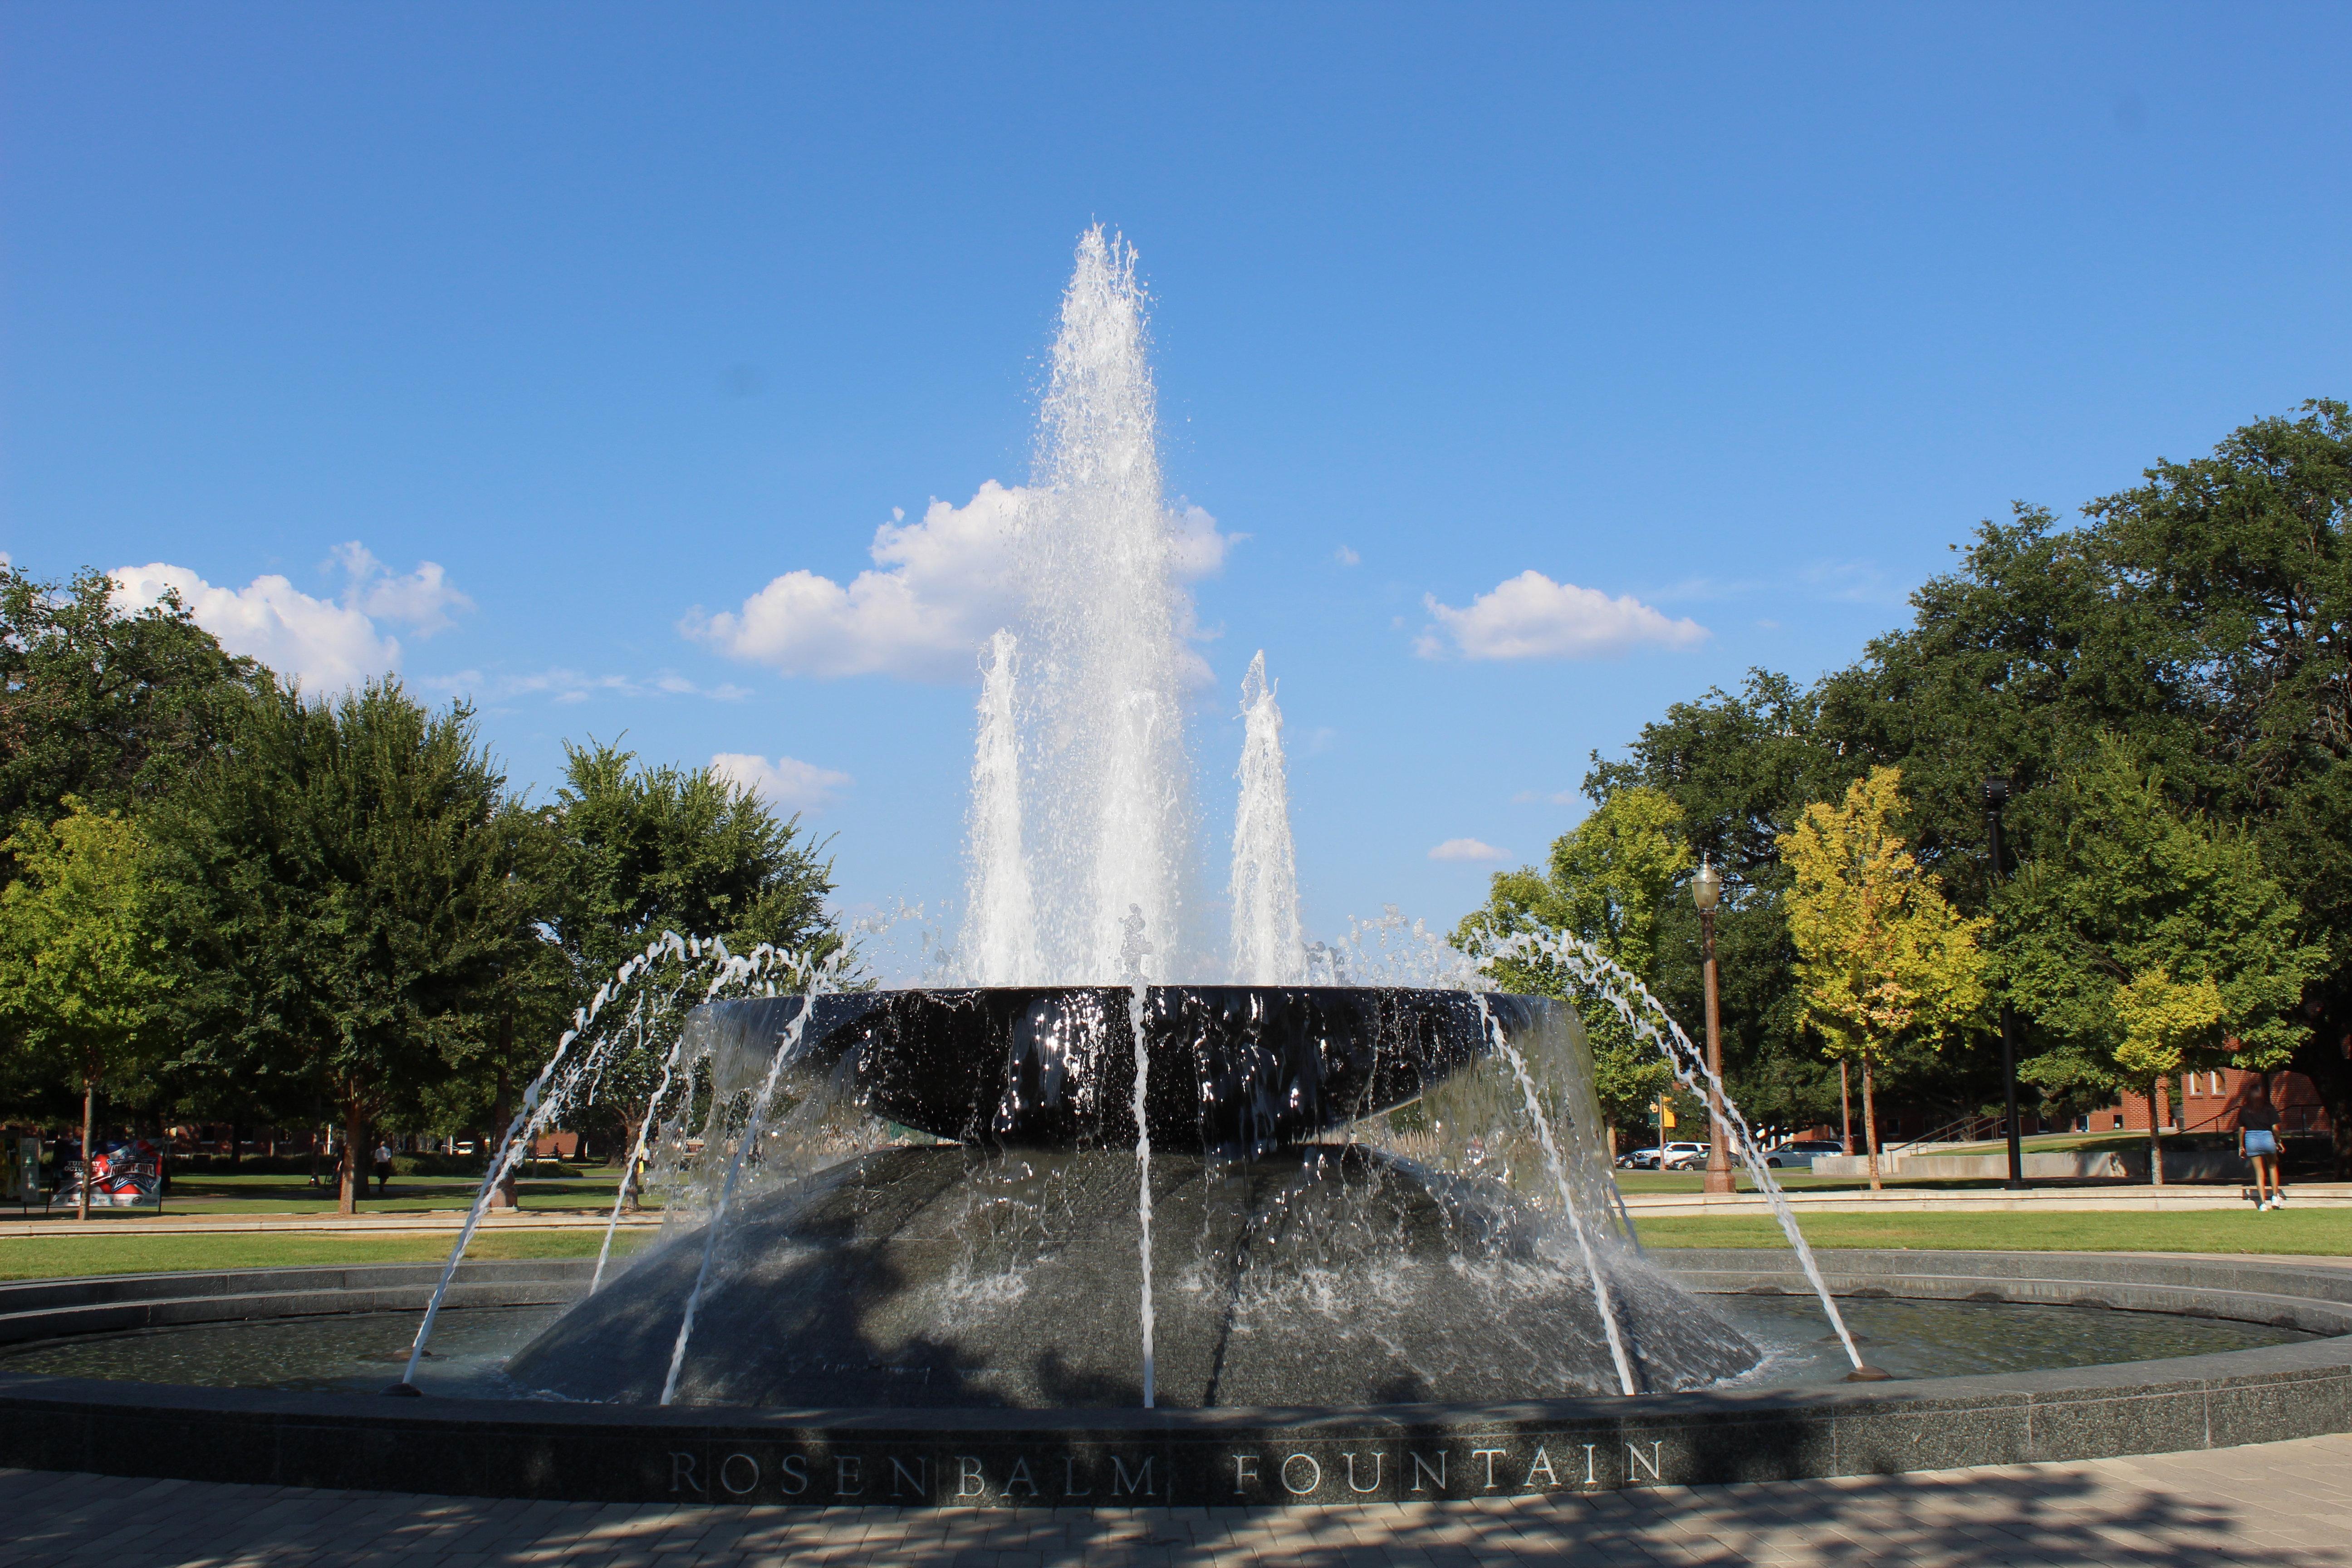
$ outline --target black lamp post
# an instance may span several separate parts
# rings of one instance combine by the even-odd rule
[[[1715,945],[1715,912],[1724,883],[1720,873],[1712,865],[1707,858],[1692,879],[1692,896],[1701,918],[1707,1063],[1710,1078],[1708,1101],[1710,1140],[1706,1160],[1704,1191],[1709,1194],[1733,1194],[1737,1189],[1728,1150],[1727,1130],[1722,1101],[1717,970]]]
[[[2022,1156],[2017,1090],[2014,1013],[2004,994],[1999,1014],[2005,1103],[2008,1179],[2005,1185],[2012,1189],[2027,1187],[2022,1172]],[[1988,816],[1990,865],[1990,885],[1996,886],[2004,879],[2006,868],[2003,831],[2003,811],[2009,797],[2009,781],[1997,775],[1985,779],[1983,793]]]

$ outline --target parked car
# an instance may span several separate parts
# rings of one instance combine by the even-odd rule
[[[1710,1146],[1703,1142],[1672,1142],[1665,1146],[1662,1161],[1662,1168],[1671,1170],[1691,1170],[1705,1167]]]
[[[1618,1169],[1655,1169],[1658,1165],[1661,1150],[1655,1147],[1647,1147],[1631,1151],[1619,1156],[1615,1163]]]
[[[1842,1143],[1832,1140],[1790,1140],[1766,1152],[1764,1163],[1772,1167],[1809,1167],[1813,1157],[1842,1155],[1844,1152]]]

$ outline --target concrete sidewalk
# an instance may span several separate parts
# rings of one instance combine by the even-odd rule
[[[2058,1565],[2251,1563],[2269,1568],[2352,1568],[2352,1435],[2186,1454],[1818,1481],[1641,1490],[1497,1502],[1247,1510],[940,1510],[622,1507],[150,1481],[51,1472],[0,1471],[0,1533],[12,1568],[260,1568],[264,1565],[362,1564],[424,1568],[562,1563],[631,1568],[926,1563],[1000,1565],[1392,1564],[1585,1563],[1618,1568],[1654,1563],[1916,1564],[1923,1568]]]

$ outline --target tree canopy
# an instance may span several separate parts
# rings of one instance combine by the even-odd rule
[[[252,660],[228,656],[175,597],[131,615],[116,604],[111,578],[88,570],[65,585],[37,581],[10,564],[0,563],[0,824],[57,819],[69,795],[98,808],[125,810],[160,796],[171,779],[211,752],[244,696],[271,685],[270,675]]]
[[[430,713],[389,679],[329,702],[270,691],[246,705],[226,744],[203,762],[152,815],[156,907],[192,1006],[184,1061],[313,1094],[339,1112],[347,1141],[343,1203],[350,1209],[369,1121],[440,1083],[498,1022],[512,973],[533,958],[538,879],[519,859],[531,836],[519,831],[497,770],[478,746],[473,715],[462,705]]]

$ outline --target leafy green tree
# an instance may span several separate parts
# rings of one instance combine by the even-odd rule
[[[1474,952],[1522,932],[1579,937],[1649,984],[1656,976],[1661,914],[1677,882],[1696,863],[1680,836],[1685,814],[1672,799],[1656,790],[1633,785],[1618,791],[1551,847],[1548,866],[1496,873],[1486,907],[1465,918],[1454,934],[1455,944]],[[1560,997],[1577,1005],[1592,1047],[1596,1090],[1608,1121],[1612,1156],[1620,1122],[1637,1122],[1672,1081],[1672,1071],[1651,1047],[1640,1040],[1605,1001],[1538,949],[1495,959],[1486,967],[1507,991]]]
[[[271,676],[252,660],[227,656],[174,597],[136,614],[123,614],[106,574],[86,570],[67,585],[36,580],[11,565],[0,564],[0,823],[47,822],[63,814],[63,801],[73,795],[98,808],[128,810],[160,795],[170,779],[209,752],[245,695],[269,687]]]
[[[24,1048],[37,1060],[36,1070],[73,1079],[83,1092],[81,1141],[85,1175],[77,1209],[80,1218],[88,1218],[96,1095],[100,1083],[132,1068],[136,1055],[151,1039],[162,994],[170,983],[145,917],[140,871],[143,847],[139,830],[119,812],[97,812],[68,797],[66,815],[51,825],[20,829],[4,847],[16,857],[23,875],[0,891],[0,1008],[19,1026]]]
[[[781,821],[761,798],[709,768],[637,767],[635,753],[593,740],[585,746],[567,746],[566,781],[557,793],[551,818],[562,843],[562,896],[555,902],[552,926],[582,1001],[627,960],[666,932],[723,940],[737,953],[765,942],[821,959],[841,943],[824,905],[832,889],[830,863],[803,837],[797,818]],[[641,1047],[632,1047],[604,1074],[599,1093],[621,1123],[622,1142],[633,1146],[658,1078],[661,1058],[680,1025],[679,1008],[700,996],[681,994],[679,964],[657,965],[646,982]]]
[[[194,770],[151,815],[156,910],[201,1026],[191,1030],[186,1064],[276,1084],[282,1100],[310,1093],[334,1109],[344,1138],[341,1211],[354,1212],[372,1121],[415,1103],[478,1043],[510,973],[530,961],[540,884],[518,873],[502,778],[478,746],[472,712],[462,705],[429,713],[391,679],[330,701],[268,692],[247,705],[227,744]]]
[[[2077,1104],[2104,1101],[2126,1087],[2154,1096],[2154,1082],[2179,1071],[2231,1065],[2268,1071],[2287,1064],[2310,1030],[2300,1005],[2306,983],[2322,973],[2326,954],[2300,935],[2300,910],[2267,871],[2250,835],[2172,805],[2158,772],[2144,765],[2126,741],[2108,734],[2053,786],[2056,833],[2042,854],[2023,866],[1997,900],[1997,968],[2013,1003],[2033,1021],[2050,1047],[2020,1068],[2054,1100]]]
[[[1915,851],[1964,910],[1981,913],[1988,897],[1983,780],[1998,774],[2012,787],[2006,828],[2013,854],[2031,858],[2045,829],[2042,790],[2101,729],[2126,727],[2185,778],[2199,770],[2193,680],[2159,653],[2142,608],[2126,601],[2115,565],[2096,531],[2062,529],[2048,510],[2021,504],[2011,523],[1984,522],[1956,571],[1931,579],[1912,595],[1912,625],[1872,640],[1857,664],[1825,677],[1816,690],[1815,743],[1845,758],[1853,775],[1873,765],[1901,769]]]
[[[1874,1068],[1898,1042],[1938,1044],[1948,1034],[1979,1020],[1985,1004],[1984,961],[1977,942],[1988,921],[1962,918],[1947,902],[1935,877],[1922,869],[1895,826],[1903,806],[1898,769],[1878,768],[1849,788],[1842,805],[1811,805],[1781,845],[1792,874],[1790,910],[1803,1023],[1821,1037],[1830,1056],[1861,1062],[1869,1173],[1874,1191],[1880,1186],[1874,1100]]]
[[[2343,401],[2313,400],[2290,417],[2262,418],[2233,432],[2205,458],[2153,464],[2143,485],[2103,498],[2086,508],[2125,593],[2165,661],[2196,692],[2200,755],[2192,773],[2163,749],[2147,752],[2167,775],[2168,795],[2242,826],[2259,848],[2263,868],[2299,909],[2302,933],[2326,953],[2302,1000],[2304,1030],[2284,1061],[2312,1079],[2332,1113],[2338,1175],[2352,1176],[2352,412]],[[2136,719],[2124,729],[2147,750],[2148,725]]]

